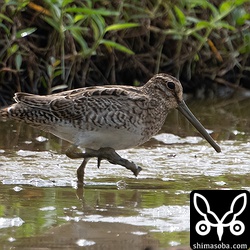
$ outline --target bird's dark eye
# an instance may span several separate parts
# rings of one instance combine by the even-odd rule
[[[174,90],[175,88],[175,84],[172,82],[168,82],[167,85],[169,89]]]

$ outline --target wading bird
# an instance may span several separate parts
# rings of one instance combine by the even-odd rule
[[[144,85],[140,87],[123,86],[117,85],[89,87],[82,88],[49,95],[42,96],[24,93],[16,93],[14,97],[15,103],[8,107],[0,110],[0,117],[4,119],[8,118],[25,122],[30,125],[51,133],[58,137],[74,144],[67,150],[66,155],[72,159],[79,158],[83,158],[83,161],[77,171],[78,185],[83,183],[85,167],[90,158],[97,157],[99,167],[102,159],[106,159],[112,164],[117,164],[125,167],[131,170],[136,177],[141,170],[136,164],[121,157],[116,152],[116,150],[126,149],[140,145],[147,141],[159,131],[164,123],[168,113],[172,109],[177,108],[192,124],[211,145],[217,152],[221,151],[219,147],[188,108],[183,99],[183,90],[180,82],[175,78],[169,75],[161,73],[154,76]],[[85,152],[81,153],[76,151],[77,147],[85,148]]]

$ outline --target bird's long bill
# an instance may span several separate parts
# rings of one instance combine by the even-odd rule
[[[191,123],[201,134],[210,144],[217,152],[221,152],[221,150],[219,146],[212,138],[207,132],[205,128],[203,126],[192,113],[187,106],[184,101],[182,101],[177,108]]]

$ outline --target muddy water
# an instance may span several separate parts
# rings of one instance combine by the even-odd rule
[[[203,102],[193,101],[187,102],[190,108],[219,143],[222,149],[222,153],[218,154],[205,142],[185,119],[176,110],[170,114],[161,132],[147,143],[138,148],[120,151],[122,156],[135,162],[144,169],[136,179],[131,172],[119,166],[115,166],[103,161],[99,170],[95,159],[91,160],[87,167],[85,179],[85,187],[81,189],[76,187],[76,169],[82,160],[71,160],[63,154],[69,145],[57,138],[44,132],[29,127],[24,124],[12,122],[0,122],[0,241],[1,249],[113,249],[167,249],[175,246],[186,248],[189,244],[189,193],[195,189],[243,189],[250,190],[250,159],[249,154],[250,142],[250,99],[243,100],[226,100],[218,102]]]

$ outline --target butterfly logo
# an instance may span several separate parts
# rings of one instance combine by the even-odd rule
[[[243,193],[236,196],[231,203],[230,210],[223,215],[221,219],[212,211],[211,212],[210,206],[206,198],[202,195],[198,193],[195,193],[193,199],[194,206],[196,210],[203,218],[203,219],[196,223],[195,229],[198,234],[202,236],[208,235],[212,227],[217,228],[217,234],[220,242],[221,242],[225,227],[229,227],[231,233],[236,236],[243,234],[245,230],[245,226],[242,221],[236,219],[245,209],[247,204],[247,194]],[[240,203],[240,199],[243,199],[243,205],[239,208]],[[231,217],[230,222],[225,223],[226,219],[228,222]],[[200,206],[201,207],[197,206],[199,201]],[[237,203],[237,208],[236,206]]]

